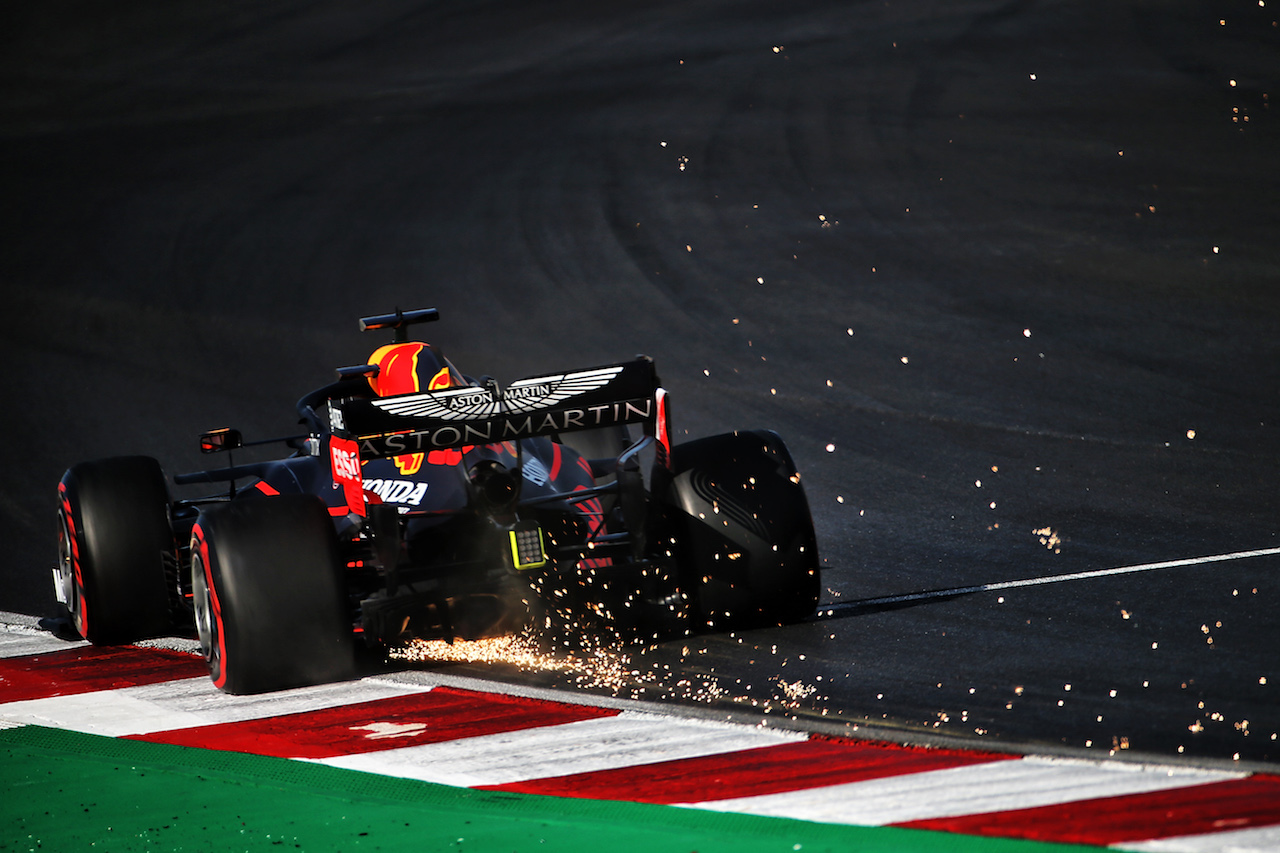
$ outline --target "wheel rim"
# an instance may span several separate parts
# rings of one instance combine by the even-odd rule
[[[217,621],[213,613],[211,597],[202,557],[197,552],[193,554],[191,564],[194,617],[202,653],[212,669],[216,669],[218,653]]]
[[[85,636],[84,601],[84,594],[77,570],[70,527],[65,510],[60,510],[58,516],[58,545],[62,591],[74,627],[81,636]]]

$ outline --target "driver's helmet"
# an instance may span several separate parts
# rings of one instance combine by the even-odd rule
[[[435,390],[467,385],[466,380],[445,357],[429,344],[416,342],[390,344],[380,348],[373,353],[368,363],[379,365],[378,375],[369,377],[368,381],[374,393],[380,397]]]

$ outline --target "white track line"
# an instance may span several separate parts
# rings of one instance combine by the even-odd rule
[[[699,721],[635,712],[624,712],[616,716],[364,754],[323,759],[323,764],[462,787],[502,784],[710,755],[805,740],[803,733],[766,730],[734,724]]]
[[[87,642],[81,641],[72,642],[60,639],[46,632],[29,632],[21,629],[15,630],[5,630],[9,626],[0,625],[0,657],[5,658],[42,654],[86,646]]]
[[[219,692],[206,676],[143,686],[52,697],[0,704],[0,722],[32,724],[114,737],[265,718],[317,710],[428,691],[430,687],[414,687],[371,679],[301,688],[260,695],[234,696]]]
[[[1111,846],[1117,849],[1147,853],[1274,853],[1280,849],[1280,825],[1240,830],[1235,830],[1138,842],[1123,842]]]
[[[1141,572],[1146,572],[1267,556],[1280,555],[1280,547],[1158,562],[1009,581],[880,597],[846,602],[820,610],[818,616],[830,616],[842,610],[885,605],[989,591],[994,591]]]
[[[884,825],[927,819],[1023,809],[1089,799],[1136,794],[1239,778],[1247,774],[1216,771],[1029,757],[1023,760],[1001,761],[787,793],[687,804],[698,808],[839,824]]]

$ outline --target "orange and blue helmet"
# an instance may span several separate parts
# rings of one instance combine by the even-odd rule
[[[376,350],[367,363],[377,365],[379,369],[376,375],[368,377],[368,381],[375,395],[382,397],[463,386],[469,384],[451,363],[430,344],[415,342],[405,342],[385,345]]]

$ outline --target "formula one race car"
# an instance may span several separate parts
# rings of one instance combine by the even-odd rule
[[[393,329],[394,342],[376,350],[367,364],[339,369],[336,382],[305,395],[296,406],[308,434],[273,440],[294,450],[286,459],[234,465],[229,452],[249,445],[237,430],[223,427],[200,436],[203,453],[227,452],[227,466],[173,477],[175,485],[226,483],[214,496],[172,500],[159,463],[146,456],[119,457],[83,463],[68,469],[59,486],[59,563],[54,570],[56,591],[79,635],[98,645],[128,642],[195,628],[215,685],[230,693],[253,693],[353,677],[357,640],[382,649],[410,638],[473,639],[515,631],[529,624],[610,625],[647,638],[672,630],[730,629],[803,620],[816,609],[820,569],[812,521],[798,472],[780,437],[771,432],[735,432],[672,446],[669,401],[649,358],[516,381],[503,388],[491,379],[468,380],[433,346],[408,340],[409,325],[439,319],[434,308],[362,318],[361,330]]]

